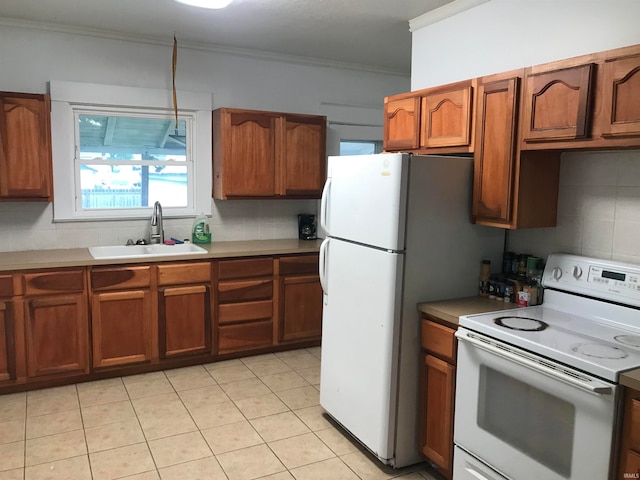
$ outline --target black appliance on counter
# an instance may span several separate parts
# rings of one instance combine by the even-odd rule
[[[315,219],[315,215],[311,214],[298,214],[298,221],[299,239],[304,240],[314,240],[317,238],[316,233]]]

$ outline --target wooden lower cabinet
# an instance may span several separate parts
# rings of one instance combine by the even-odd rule
[[[272,257],[218,261],[216,266],[217,284],[215,326],[216,354],[228,354],[272,346],[274,342],[273,320],[274,316],[274,261]]]
[[[633,478],[640,478],[640,391],[625,387],[624,398],[623,415],[621,423],[620,443],[617,474],[614,478],[618,480]]]
[[[151,361],[153,355],[152,346],[152,324],[151,291],[141,289],[136,290],[94,293],[92,297],[92,327],[93,349],[93,368],[109,367]]]
[[[421,366],[419,447],[421,452],[445,479],[451,479],[453,471],[453,433],[456,371],[455,362],[456,343],[454,335],[455,330],[431,320],[423,315],[422,324],[422,345],[423,349]]]
[[[15,345],[14,322],[12,303],[10,300],[4,301],[0,300],[0,382],[8,380],[14,380],[16,377],[16,352]]]
[[[27,373],[29,377],[38,377],[56,374],[88,373],[89,368],[88,316],[85,293],[54,296],[47,296],[25,299],[25,313],[27,364]]]
[[[322,315],[322,292],[318,272],[318,255],[305,255],[292,257],[280,257],[279,262],[279,342],[283,343],[306,340],[317,340],[321,339]]]
[[[159,303],[158,315],[159,349],[161,358],[169,358],[178,356],[207,353],[211,352],[211,326],[210,285],[192,285],[188,286],[160,288],[158,297]]]

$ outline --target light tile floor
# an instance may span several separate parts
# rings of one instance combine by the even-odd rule
[[[240,480],[259,479],[282,480],[379,480],[395,478],[406,480],[433,479],[427,466],[423,464],[399,470],[384,467],[362,450],[325,416],[319,402],[320,348],[310,348],[165,371],[0,396],[0,480],[87,479],[174,480]]]

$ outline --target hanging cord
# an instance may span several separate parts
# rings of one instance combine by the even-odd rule
[[[176,37],[174,32],[173,43],[172,68],[172,85],[173,101],[173,105],[175,116],[175,135],[178,136],[179,134],[178,116],[177,99],[176,87],[175,82],[177,63],[177,42]]]

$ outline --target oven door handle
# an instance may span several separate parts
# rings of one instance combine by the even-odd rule
[[[490,353],[514,362],[520,365],[596,395],[609,395],[613,393],[612,387],[602,382],[598,382],[592,378],[546,360],[518,349],[512,348],[508,345],[463,329],[458,329],[455,334],[458,339]]]

